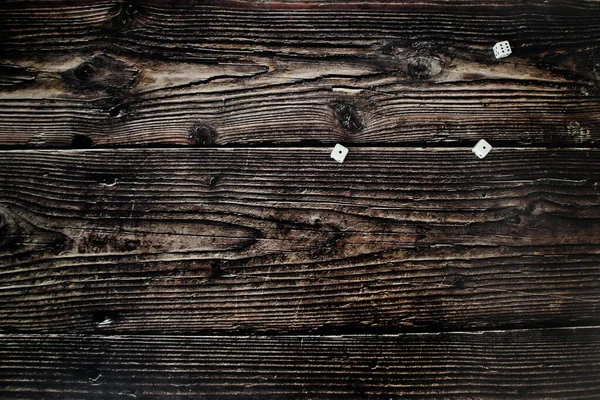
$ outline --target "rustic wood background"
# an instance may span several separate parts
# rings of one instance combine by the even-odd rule
[[[600,13],[600,2],[593,0],[422,1],[210,0],[133,1],[5,0],[0,5],[0,398],[37,399],[161,398],[320,399],[408,398],[471,399],[600,399]],[[470,148],[483,137],[495,147],[485,159],[477,159]],[[334,162],[328,155],[336,142],[351,148],[344,165]],[[495,60],[491,47],[502,39],[511,42],[512,56]]]

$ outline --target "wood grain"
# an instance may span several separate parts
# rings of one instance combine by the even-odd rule
[[[495,149],[482,161],[466,149],[352,149],[344,165],[329,159],[329,149],[165,149],[89,151],[2,151],[0,158],[0,232],[0,328],[5,331],[138,333],[147,332],[358,332],[548,326],[597,322],[600,297],[600,209],[599,204],[600,150]]]
[[[437,334],[330,336],[216,336],[212,337],[168,336],[151,336],[0,335],[0,354],[5,362],[0,364],[0,396],[13,399],[50,398],[96,399],[100,398],[175,399],[207,398],[216,399],[242,398],[247,399],[375,399],[383,398],[442,399],[595,399],[600,396],[600,329],[594,328]]]
[[[128,2],[7,1],[0,5],[0,132],[0,146],[94,147],[145,145],[315,144],[342,141],[363,145],[444,143],[463,144],[485,136],[499,145],[532,144],[575,146],[596,144],[600,135],[600,5],[596,2],[523,2],[514,0],[499,3],[431,2],[416,5],[408,2],[300,2],[286,1],[170,2],[164,1]],[[509,40],[515,53],[507,59],[495,60],[491,48],[498,40]]]

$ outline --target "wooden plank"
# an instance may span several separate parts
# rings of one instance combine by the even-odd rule
[[[600,297],[600,208],[599,204],[600,150],[495,149],[482,161],[466,149],[352,149],[344,165],[329,159],[329,149],[287,149],[165,149],[90,151],[5,151],[0,153],[0,206],[2,241],[0,245],[0,328],[5,331],[82,332],[360,332],[563,325],[597,322]]]
[[[126,3],[114,1],[90,1],[85,5],[64,1],[4,2],[0,7],[0,49],[0,145],[72,147],[142,145],[189,145],[194,146],[269,143],[330,143],[341,140],[360,144],[384,144],[461,143],[473,141],[484,135],[500,144],[559,144],[569,146],[596,144],[600,135],[600,4],[596,2],[523,2],[515,0],[494,4],[432,2],[418,5],[407,2],[375,2],[364,5],[354,2],[196,2],[175,6],[165,1]],[[508,59],[496,60],[490,48],[496,41],[509,39],[515,51]]]
[[[490,399],[597,399],[600,395],[600,328],[590,328],[435,334],[332,336],[225,336],[205,337],[183,336],[112,336],[44,335],[0,335],[0,395],[5,398],[75,398],[82,399],[113,398],[209,398],[280,399],[333,398]]]
[[[377,49],[375,41],[382,38],[391,39],[421,40],[426,38],[463,51],[474,50],[487,55],[489,49],[485,42],[496,43],[499,36],[513,41],[530,54],[540,55],[560,48],[575,47],[589,50],[600,43],[597,35],[600,25],[596,18],[600,9],[596,1],[556,1],[551,3],[540,0],[523,3],[517,0],[482,3],[474,1],[450,2],[440,0],[417,3],[406,1],[373,1],[366,5],[353,1],[318,2],[302,1],[227,1],[181,2],[175,6],[172,2],[163,0],[138,2],[100,1],[15,0],[3,2],[1,10],[4,18],[2,42],[6,52],[78,51],[98,46],[142,53],[152,52],[157,55],[181,59],[228,60],[229,55],[249,54],[327,56],[364,55]]]

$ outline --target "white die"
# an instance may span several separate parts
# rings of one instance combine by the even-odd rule
[[[473,147],[472,151],[475,155],[481,159],[485,158],[487,154],[491,151],[492,147],[488,142],[482,139]]]
[[[343,163],[347,155],[349,150],[345,147],[340,144],[336,144],[332,152],[331,153],[331,158],[340,163]]]
[[[497,59],[504,58],[510,55],[512,52],[510,45],[508,41],[497,42],[493,47],[493,50],[494,54]]]

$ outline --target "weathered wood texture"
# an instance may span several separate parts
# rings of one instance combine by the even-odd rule
[[[79,399],[118,398],[153,399],[157,398],[188,399],[192,398],[297,399],[349,398],[356,399],[406,398],[417,399],[596,399],[600,397],[600,328],[575,329],[405,335],[395,336],[359,336],[219,337],[145,336],[0,335],[0,395],[4,398],[75,398]]]
[[[0,145],[58,146],[191,145],[274,143],[330,143],[336,141],[367,144],[469,143],[483,136],[498,144],[595,144],[600,136],[600,2],[526,2],[514,0],[496,3],[462,2],[430,2],[417,5],[407,2],[310,2],[281,1],[169,2],[164,1],[128,2],[3,1],[0,5]],[[509,59],[495,60],[491,48],[495,42],[509,39],[515,52]]]
[[[5,151],[0,154],[0,205],[3,239],[0,245],[0,328],[6,331],[83,332],[358,332],[562,325],[599,322],[600,292],[600,150],[496,149],[482,161],[466,149],[352,149],[344,165],[329,159],[329,149],[309,149],[161,149],[94,151]]]

